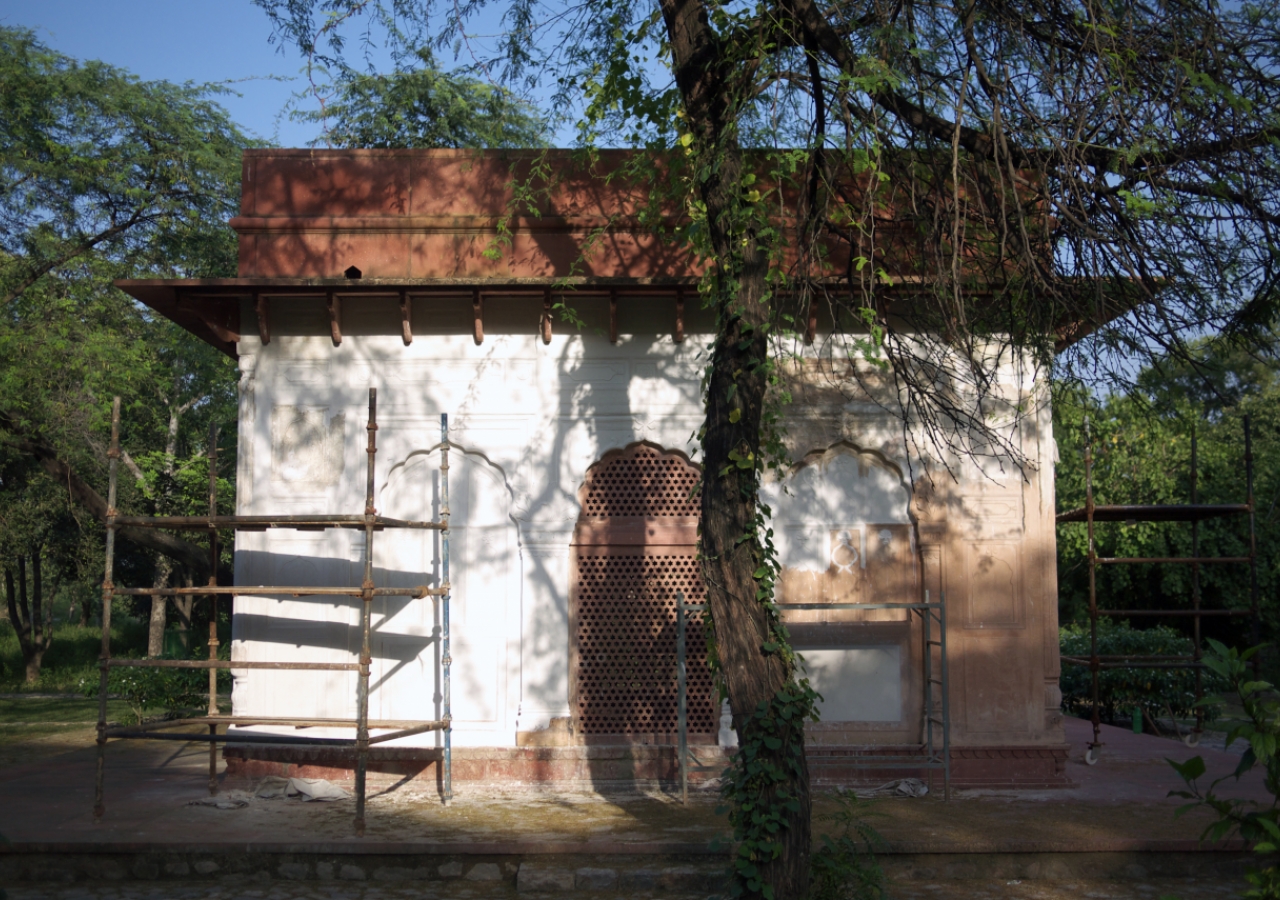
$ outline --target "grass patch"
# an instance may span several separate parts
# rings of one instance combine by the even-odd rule
[[[51,645],[44,657],[41,675],[35,684],[27,684],[18,637],[10,622],[0,619],[0,693],[26,692],[47,693],[79,693],[81,680],[88,678],[95,683],[99,676],[98,663],[101,647],[101,626],[84,627],[69,623],[55,625]],[[125,617],[112,617],[112,656],[145,656],[147,645],[147,622]]]
[[[10,728],[16,731],[19,726],[30,727],[41,724],[54,726],[96,724],[98,716],[98,700],[85,698],[54,698],[33,697],[29,698],[0,698],[0,729]],[[108,722],[128,722],[132,714],[128,704],[121,700],[108,700]]]
[[[90,749],[95,744],[98,704],[96,700],[84,698],[19,697],[15,698],[0,698],[0,767],[36,762],[64,753]],[[108,705],[108,722],[127,723],[134,719],[129,705],[122,700],[109,700]]]

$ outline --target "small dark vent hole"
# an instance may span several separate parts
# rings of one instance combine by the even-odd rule
[[[344,276],[349,279],[360,279],[362,276],[362,271],[354,265],[347,268],[344,272]]]

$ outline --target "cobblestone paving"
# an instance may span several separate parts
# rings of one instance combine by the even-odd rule
[[[27,885],[8,888],[8,900],[242,900],[436,900],[532,900],[552,894],[519,892],[510,884],[463,885],[456,882],[447,884],[356,885],[317,881],[261,884],[243,882],[217,884],[134,882],[94,885]],[[1157,879],[1148,881],[987,881],[983,880],[898,884],[890,885],[888,900],[1088,900],[1227,900],[1238,897],[1244,885],[1193,879]],[[557,892],[555,896],[571,896],[587,900],[639,900],[656,896],[664,900],[707,900],[706,895],[681,893],[643,894],[580,892]]]

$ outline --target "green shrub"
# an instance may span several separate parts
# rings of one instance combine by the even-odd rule
[[[8,620],[0,620],[0,685],[4,691],[77,692],[82,679],[92,676],[96,685],[98,659],[101,651],[101,629],[99,625],[81,626],[73,623],[55,624],[53,632],[53,640],[43,659],[41,674],[36,684],[27,685],[18,638]],[[147,647],[147,622],[125,617],[115,617],[112,624],[112,655],[144,655]]]
[[[142,723],[145,711],[164,710],[166,715],[172,716],[190,712],[201,713],[207,709],[208,697],[208,669],[196,669],[149,667],[113,667],[108,674],[108,695],[122,698],[129,706],[137,723]],[[96,671],[80,681],[80,690],[85,697],[97,698],[101,676]],[[230,670],[218,670],[218,691],[230,690],[231,684]],[[192,659],[208,658],[199,649],[190,654]],[[228,655],[225,647],[220,655],[226,659]]]
[[[1244,719],[1233,726],[1226,736],[1227,747],[1239,738],[1249,742],[1234,772],[1217,777],[1206,789],[1198,784],[1208,771],[1204,759],[1198,755],[1183,763],[1167,760],[1186,784],[1187,790],[1169,793],[1191,801],[1176,811],[1179,816],[1197,807],[1207,807],[1217,815],[1217,820],[1207,826],[1201,836],[1202,841],[1220,841],[1236,834],[1251,844],[1263,863],[1263,868],[1249,870],[1245,878],[1253,888],[1242,895],[1247,900],[1280,900],[1280,866],[1276,862],[1276,855],[1280,850],[1280,738],[1280,697],[1272,683],[1253,679],[1250,661],[1263,648],[1257,647],[1241,652],[1210,639],[1205,664],[1227,684],[1240,700]],[[1262,768],[1264,787],[1271,796],[1270,804],[1221,796],[1216,792],[1223,782],[1236,782],[1255,767]]]
[[[885,896],[885,876],[874,855],[875,849],[883,847],[886,842],[867,821],[869,801],[860,800],[852,790],[836,790],[838,807],[835,812],[820,817],[820,821],[831,821],[841,827],[836,837],[824,833],[820,835],[820,846],[811,856],[810,900],[882,900]]]
[[[1195,696],[1195,671],[1188,669],[1115,668],[1102,670],[1099,679],[1099,698],[1101,717],[1111,722],[1129,717],[1136,706],[1153,719],[1171,712],[1174,716],[1185,717],[1194,714]],[[1127,654],[1136,656],[1189,655],[1193,652],[1192,640],[1166,625],[1138,631],[1124,621],[1118,622],[1103,617],[1098,624],[1098,652],[1100,656]],[[1087,666],[1063,663],[1060,683],[1065,711],[1084,717],[1092,716],[1091,674]],[[1062,655],[1085,659],[1090,657],[1090,633],[1087,625],[1071,625],[1060,629],[1060,647]],[[1216,694],[1229,688],[1227,680],[1207,669],[1202,676],[1205,694]],[[1216,705],[1203,705],[1202,709],[1208,722],[1217,716]]]

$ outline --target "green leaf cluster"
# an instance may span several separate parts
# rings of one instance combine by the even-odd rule
[[[1170,795],[1190,801],[1178,810],[1178,816],[1203,806],[1208,808],[1218,816],[1203,832],[1202,840],[1221,840],[1235,833],[1250,843],[1266,862],[1263,868],[1253,870],[1246,876],[1253,889],[1242,895],[1249,900],[1277,900],[1280,896],[1280,865],[1273,861],[1280,848],[1280,731],[1280,699],[1273,685],[1254,676],[1251,662],[1263,647],[1259,646],[1242,652],[1211,639],[1204,663],[1212,672],[1229,683],[1242,705],[1244,718],[1227,733],[1226,742],[1229,747],[1237,738],[1249,742],[1234,772],[1217,778],[1205,789],[1198,784],[1208,771],[1204,759],[1198,755],[1183,763],[1167,760],[1186,784],[1186,790],[1171,791]],[[1269,806],[1252,801],[1222,797],[1217,792],[1218,786],[1229,780],[1236,781],[1256,767],[1263,769],[1265,789],[1272,797]]]
[[[119,508],[125,512],[205,511],[207,428],[212,421],[223,429],[222,451],[235,458],[236,363],[112,286],[114,279],[145,277],[222,277],[236,274],[237,240],[226,221],[238,211],[242,150],[252,145],[215,101],[216,89],[144,81],[102,62],[78,62],[47,47],[24,29],[0,28],[0,562],[7,566],[19,553],[41,553],[47,581],[86,585],[102,579],[102,528],[36,460],[32,446],[55,457],[104,497],[112,396],[123,397]],[[118,580],[150,584],[155,557],[122,541],[117,562]],[[232,483],[224,479],[224,499],[233,497]]]
[[[816,704],[820,697],[803,678],[783,688],[768,702],[762,702],[752,714],[746,727],[740,730],[740,743],[725,774],[721,792],[728,803],[721,811],[727,811],[735,842],[735,853],[733,858],[734,884],[751,893],[773,900],[773,889],[764,879],[762,868],[765,863],[778,859],[782,853],[781,834],[788,826],[789,818],[801,807],[794,785],[808,782],[803,752],[805,722],[817,720]]]
[[[875,852],[886,848],[887,842],[867,820],[876,814],[870,801],[860,799],[853,790],[837,789],[834,796],[836,810],[820,817],[820,821],[834,822],[839,829],[835,836],[823,832],[819,838],[819,846],[811,857],[810,900],[883,900],[886,896],[886,879],[882,868],[875,858]]]
[[[508,89],[467,75],[440,71],[429,49],[421,48],[412,57],[412,65],[402,65],[389,74],[369,74],[345,69],[333,83],[334,96],[320,110],[294,111],[294,119],[321,124],[325,131],[314,143],[349,148],[529,148],[546,146],[549,128],[546,119],[533,107]]]
[[[234,269],[235,243],[229,229],[223,228],[219,240],[210,223],[223,223],[237,212],[237,192],[227,187],[239,183],[240,151],[251,144],[212,98],[218,88],[141,80],[120,69],[97,61],[79,62],[44,46],[28,29],[0,28],[0,302],[8,303],[42,276],[91,251],[122,263],[126,270],[141,266],[195,274]]]

